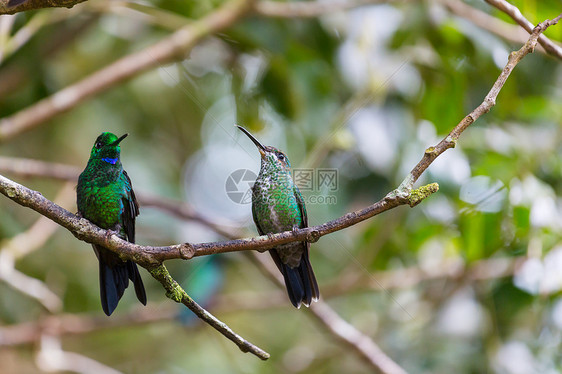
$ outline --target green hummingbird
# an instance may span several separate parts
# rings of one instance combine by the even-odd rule
[[[288,157],[281,151],[273,147],[262,145],[254,136],[241,126],[236,126],[248,136],[257,147],[261,156],[261,165],[259,174],[252,188],[252,213],[254,222],[260,235],[275,233],[308,227],[307,213],[303,198],[291,175],[291,167]],[[269,250],[270,254],[283,276],[290,300],[295,307],[300,308],[301,303],[308,306],[319,298],[318,285],[309,258],[309,252],[310,242],[293,242],[277,246]]]
[[[139,212],[139,207],[132,187],[131,180],[123,168],[120,159],[120,143],[128,134],[119,137],[109,132],[103,132],[96,140],[92,149],[89,160],[85,169],[79,176],[77,188],[77,205],[79,214],[101,228],[114,231],[119,237],[132,243],[135,243],[135,219]],[[137,298],[142,304],[146,305],[146,295],[143,283],[136,264],[132,260],[124,261],[115,253],[101,246],[93,244],[94,251],[99,261],[100,292],[102,308],[106,315],[111,316],[129,283],[129,279],[133,282]]]

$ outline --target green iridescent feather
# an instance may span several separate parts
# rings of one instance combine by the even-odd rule
[[[139,210],[130,179],[122,167],[120,160],[120,148],[119,144],[126,136],[119,138],[110,132],[104,132],[96,140],[86,167],[79,177],[77,188],[77,204],[79,213],[85,218],[102,228],[114,231],[123,239],[135,243],[135,217],[139,214]],[[92,245],[99,261],[100,277],[100,293],[103,311],[108,315],[112,314],[130,281],[134,284],[137,297],[142,303],[146,305],[146,296],[143,284],[135,262],[121,260],[118,255],[107,249],[97,245]]]

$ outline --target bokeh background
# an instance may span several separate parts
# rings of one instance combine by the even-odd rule
[[[137,243],[155,245],[224,240],[205,220],[241,236],[256,236],[248,201],[234,201],[227,191],[247,192],[252,180],[230,174],[240,169],[259,172],[259,154],[251,142],[233,126],[243,124],[264,143],[286,151],[295,169],[337,170],[337,187],[316,184],[306,191],[310,224],[320,224],[373,203],[398,186],[429,146],[436,144],[467,114],[481,102],[506,63],[509,52],[523,45],[472,23],[468,14],[454,12],[442,1],[405,1],[369,5],[310,18],[249,17],[197,44],[184,60],[151,70],[101,94],[26,133],[0,143],[0,172],[75,211],[73,183],[47,177],[27,177],[10,170],[16,159],[32,159],[84,168],[94,139],[103,131],[130,135],[122,144],[122,161],[138,193],[186,202],[203,218],[199,221],[180,219],[164,209],[143,204],[137,223]],[[350,228],[325,237],[311,247],[311,258],[323,299],[345,320],[368,336],[409,373],[557,373],[562,371],[562,61],[537,51],[518,64],[491,112],[478,119],[461,137],[457,145],[436,160],[416,185],[438,182],[441,190],[413,209],[402,206]],[[67,369],[76,372],[173,373],[361,373],[373,370],[317,322],[306,309],[294,310],[284,291],[271,282],[247,256],[237,253],[166,263],[175,279],[195,298],[237,332],[273,355],[266,362],[240,352],[236,346],[166,297],[161,286],[141,269],[150,304],[143,309],[129,289],[109,322],[100,308],[97,263],[91,247],[65,230],[43,225],[26,235],[40,215],[0,197],[0,372],[5,373],[32,373],[62,370],[54,363],[61,352],[77,354],[82,369]],[[0,117],[8,116],[77,81],[121,57],[155,43],[181,26],[214,10],[222,1],[157,0],[132,2],[92,0],[68,9],[47,9],[0,17]],[[560,14],[560,0],[512,1],[532,23]],[[37,336],[24,342],[3,341],[3,331],[31,326]],[[479,0],[464,3],[516,28],[509,17]],[[50,308],[16,287],[32,288],[38,279],[40,289],[52,292]],[[49,334],[56,321],[84,332]],[[562,41],[562,24],[545,32],[552,40]],[[18,248],[29,248],[29,253],[18,254]]]

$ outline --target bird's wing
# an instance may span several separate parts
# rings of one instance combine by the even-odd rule
[[[127,236],[129,242],[134,243],[135,241],[135,218],[139,213],[139,206],[135,196],[131,181],[126,171],[123,171],[122,177],[124,180],[125,195],[122,200],[124,209],[123,212],[123,227]]]
[[[301,224],[300,228],[304,228],[308,227],[308,221],[306,208],[304,200],[300,191],[296,185],[294,185],[294,193],[299,209],[302,220],[302,224]]]

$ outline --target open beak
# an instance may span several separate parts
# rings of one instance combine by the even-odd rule
[[[128,136],[128,133],[127,133],[123,135],[111,144],[111,145],[115,146],[117,145],[124,139]]]
[[[266,148],[247,130],[243,127],[238,125],[235,126],[248,136],[257,147],[262,157],[264,157],[266,153]]]

